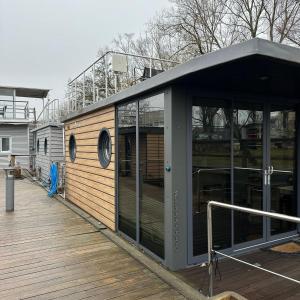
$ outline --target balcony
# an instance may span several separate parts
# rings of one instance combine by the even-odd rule
[[[0,100],[0,101],[0,123],[10,123],[35,122],[36,120],[36,115],[35,108],[30,108],[29,106],[29,102],[27,101],[2,100]]]

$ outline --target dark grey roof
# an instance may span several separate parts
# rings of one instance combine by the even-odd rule
[[[48,89],[30,88],[21,87],[11,86],[4,86],[0,85],[0,88],[14,90],[16,90],[16,96],[18,97],[37,98],[46,98],[50,90]]]
[[[76,112],[70,114],[63,120],[66,121],[72,119],[80,115],[88,113],[98,109],[136,96],[170,84],[174,81],[196,72],[220,65],[233,61],[252,56],[257,55],[263,56],[297,64],[300,64],[300,49],[293,47],[276,43],[261,39],[256,38],[245,42],[197,57],[187,62],[177,66],[171,69],[126,89],[108,98],[86,107]]]

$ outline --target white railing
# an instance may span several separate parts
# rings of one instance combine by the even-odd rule
[[[28,101],[22,101],[4,100],[0,100],[0,121],[3,120],[24,120],[35,121],[36,119],[36,113],[34,108],[30,108],[29,105]]]
[[[258,266],[247,262],[213,249],[212,223],[212,206],[248,213],[260,216],[266,216],[268,217],[286,221],[300,224],[300,218],[292,216],[276,213],[263,211],[234,205],[219,202],[215,201],[210,201],[207,205],[207,221],[208,243],[208,262],[209,284],[209,297],[213,297],[213,267],[212,262],[213,254],[215,253],[238,262],[248,265],[255,268],[269,273],[277,276],[291,281],[300,285],[300,281],[289,277]]]
[[[68,82],[68,90],[67,95],[68,111],[71,112],[77,111],[85,107],[108,97],[129,86],[136,84],[138,81],[146,79],[143,73],[146,69],[150,70],[148,76],[151,77],[157,73],[158,68],[162,71],[173,67],[179,63],[179,62],[168,59],[157,58],[153,57],[115,51],[107,51],[77,76]],[[117,71],[113,69],[111,61],[113,56],[120,56],[126,58],[126,71]]]

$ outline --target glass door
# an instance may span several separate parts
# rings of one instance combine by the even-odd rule
[[[249,104],[235,104],[233,111],[233,166],[232,170],[233,176],[233,204],[240,206],[261,210],[265,209],[264,201],[265,190],[263,185],[264,163],[264,148],[265,142],[264,123],[265,122],[263,105],[253,103]],[[265,234],[264,218],[246,213],[234,211],[233,216],[234,225],[233,238],[234,248],[240,248],[246,244],[251,244],[261,242],[266,237]]]
[[[288,215],[297,216],[296,183],[295,167],[296,165],[296,115],[295,110],[289,109],[279,109],[273,106],[270,111],[269,132],[269,162],[266,171],[267,175],[268,195],[268,209],[271,211]],[[278,238],[281,235],[292,235],[296,228],[296,224],[284,221],[272,219],[268,221],[269,235],[270,239]]]
[[[193,103],[192,110],[192,197],[191,201],[192,221],[192,233],[190,259],[193,263],[205,258],[207,251],[207,237],[206,216],[207,202],[211,200],[234,204],[239,206],[297,216],[296,177],[296,111],[287,106],[279,108],[265,103],[243,102],[232,102],[227,106],[221,102],[217,102],[213,105],[204,105],[200,103]],[[213,248],[229,251],[247,248],[263,243],[295,235],[296,231],[296,224],[240,212],[214,209],[213,214]]]

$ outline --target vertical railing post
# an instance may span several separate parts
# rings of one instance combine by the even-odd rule
[[[78,99],[77,94],[77,78],[75,81],[75,99],[74,106],[74,110],[77,111],[77,103]]]
[[[85,107],[85,99],[86,101],[85,96],[85,71],[83,74],[83,107]]]
[[[117,74],[115,73],[114,75],[115,79],[114,77],[115,81],[115,93],[117,93]]]
[[[208,243],[208,265],[209,283],[209,297],[212,297],[213,295],[213,274],[212,255],[213,248],[212,246],[213,242],[212,241],[212,208],[210,204],[211,203],[208,203],[207,208],[207,225]]]
[[[93,90],[93,103],[95,103],[95,66],[93,63],[92,70],[92,74],[93,72],[92,77],[92,82],[93,88],[92,86]]]
[[[150,79],[152,76],[152,57],[150,57]]]
[[[106,60],[104,57],[104,65],[105,81],[105,96],[107,99],[108,95],[108,72],[107,67]]]

